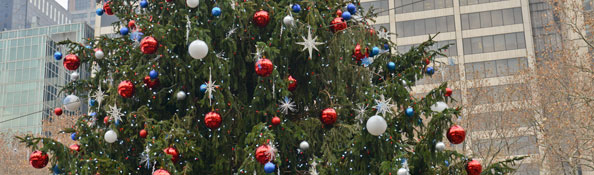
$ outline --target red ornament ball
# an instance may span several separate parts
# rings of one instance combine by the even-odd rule
[[[73,151],[79,152],[80,150],[80,146],[77,144],[73,144],[68,147]]]
[[[139,135],[141,138],[146,138],[148,134],[148,133],[145,129],[141,129],[143,130],[140,130]]]
[[[275,160],[273,159],[274,149],[267,145],[261,145],[263,146],[259,146],[256,150],[255,155],[256,160],[263,165],[269,162]]]
[[[343,13],[339,8],[336,12],[336,15],[339,17],[341,17]]]
[[[179,153],[177,149],[172,147],[167,147],[169,148],[165,148],[164,151],[167,154],[172,156],[171,160],[175,163],[176,162],[179,160]]]
[[[54,111],[55,115],[59,116],[62,115],[63,111],[61,108],[55,108]]]
[[[80,61],[79,57],[73,54],[69,54],[64,58],[64,62],[63,63],[64,67],[68,70],[76,70],[80,65]]]
[[[337,17],[333,19],[331,23],[331,27],[333,32],[337,32],[343,30],[347,28],[347,24],[345,20],[341,17]]]
[[[448,88],[445,89],[446,93],[445,91],[445,96],[448,97],[452,95],[453,91],[452,89]]]
[[[159,86],[159,82],[160,83],[158,78],[156,79],[151,79],[150,76],[145,76],[143,80],[146,86],[150,88],[154,88],[153,89]]]
[[[122,81],[118,86],[118,91],[119,95],[120,95],[125,98],[129,98],[133,96],[135,89],[134,85],[131,81],[125,80],[127,81]]]
[[[358,61],[359,61],[365,57],[365,55],[362,50],[361,47],[360,43],[359,45],[358,43],[355,47],[353,55],[354,55],[354,56],[357,60]]]
[[[431,62],[429,58],[426,58],[424,61],[426,65],[429,65]]]
[[[337,118],[337,114],[335,110],[332,108],[327,108],[322,111],[321,118],[320,118],[322,122],[323,123],[327,125],[331,125],[336,122]]]
[[[166,2],[172,2],[174,0],[166,0]]]
[[[468,175],[480,175],[482,171],[482,167],[479,161],[475,160],[472,160],[466,164],[465,168],[467,172]]]
[[[290,91],[294,91],[296,89],[297,85],[297,80],[291,76],[288,77],[289,83],[288,90]]]
[[[156,52],[158,48],[158,44],[157,40],[154,37],[150,36],[146,36],[148,37],[144,37],[141,41],[140,46],[141,51],[145,54],[152,54]]]
[[[111,117],[107,116],[105,117],[104,118],[104,124],[108,124],[110,119],[110,118]]]
[[[103,7],[104,10],[107,15],[112,15],[114,14],[111,8],[110,7],[110,3],[109,1],[105,3]]]
[[[156,170],[155,173],[154,171],[152,175],[169,175],[171,174],[167,171],[163,169],[158,169],[160,170]]]
[[[135,20],[130,20],[128,24],[128,28],[133,29],[136,27],[135,22]]]
[[[210,112],[208,113],[207,113],[204,119],[205,124],[208,128],[212,129],[216,129],[216,128],[220,127],[220,125],[222,120],[221,115],[215,112]]]
[[[274,124],[275,126],[280,124],[281,123],[281,119],[280,118],[275,116],[274,118],[273,116],[271,123],[272,121],[273,126]]]
[[[452,143],[454,144],[458,144],[462,143],[465,139],[465,130],[461,127],[457,125],[454,125],[450,127],[446,135],[448,140]]]
[[[255,65],[255,70],[258,75],[264,77],[266,77],[270,75],[274,69],[274,67],[272,63],[269,59],[263,58],[257,61]]]
[[[260,27],[266,27],[270,20],[270,17],[268,12],[263,10],[259,10],[261,11],[256,12],[253,17],[253,20],[256,25]]]
[[[29,161],[31,165],[35,168],[40,169],[45,167],[48,163],[48,158],[49,158],[47,154],[41,151],[34,151],[30,156]]]

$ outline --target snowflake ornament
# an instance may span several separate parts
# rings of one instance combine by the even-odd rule
[[[306,38],[302,36],[302,37],[304,41],[302,42],[297,42],[296,44],[304,46],[303,50],[302,51],[308,50],[309,56],[309,58],[312,58],[314,48],[317,51],[319,51],[317,47],[315,46],[320,45],[325,43],[321,42],[316,42],[317,38],[317,36],[313,38],[312,39],[311,29],[311,27],[308,31],[308,37]]]
[[[388,40],[388,36],[389,34],[386,30],[382,29],[381,28],[378,32],[378,36],[379,38]]]
[[[117,104],[112,105],[114,106],[110,106],[110,110],[106,112],[110,115],[110,116],[114,118],[115,121],[122,121],[122,118],[121,117],[125,115],[122,112],[121,114],[121,109],[117,107]]]
[[[377,111],[376,115],[377,114],[381,113],[383,117],[384,115],[385,117],[385,113],[390,113],[391,115],[392,111],[391,108],[395,105],[391,104],[391,98],[385,99],[384,94],[380,95],[380,99],[374,99],[374,100],[376,103],[377,104],[376,107],[374,107]]]
[[[93,97],[98,103],[98,108],[100,109],[102,102],[103,101],[105,97],[105,93],[102,90],[100,86],[97,91],[90,97]]]
[[[289,111],[294,112],[296,111],[296,106],[294,102],[293,102],[291,98],[285,97],[284,98],[284,99],[279,101],[280,103],[279,107],[281,112],[285,114],[285,115],[288,114]]]
[[[148,144],[145,148],[145,149],[141,154],[139,164],[145,164],[146,168],[149,169],[150,167],[151,162],[150,157],[150,153],[149,155],[150,150]]]
[[[362,124],[366,114],[365,113],[367,109],[368,105],[363,104],[358,104],[357,107],[359,108],[354,111],[358,114],[356,114],[356,120],[357,118],[360,122]]]
[[[209,99],[209,104],[212,105],[213,93],[219,86],[215,84],[216,82],[217,81],[212,81],[212,72],[210,66],[209,69],[209,80],[206,84],[207,86],[206,91],[208,95]]]

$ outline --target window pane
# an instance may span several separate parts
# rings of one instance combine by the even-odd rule
[[[414,34],[414,21],[408,21],[404,22],[404,37],[413,36]]]
[[[446,6],[445,4],[446,8],[454,7],[453,6],[453,0],[445,0],[445,2]]]
[[[404,0],[402,1],[403,7],[403,12],[406,13],[412,12],[412,10],[413,6],[411,5],[412,1],[413,0]]]
[[[480,17],[478,13],[471,13],[473,14],[469,14],[470,25],[470,29],[475,29],[480,28]]]
[[[495,10],[497,11],[493,11],[491,12],[492,24],[494,26],[502,26],[503,24],[503,20],[502,11],[500,10]]]
[[[430,10],[434,9],[434,2],[427,0],[425,0],[424,3],[424,9],[426,10]]]
[[[479,4],[482,3],[488,3],[490,1],[488,0],[479,0],[478,4],[479,2]]]
[[[473,54],[482,53],[483,51],[482,42],[480,37],[475,37],[477,38],[471,38],[472,52]]]
[[[513,10],[511,9],[504,9],[503,12],[503,19],[504,25],[509,25],[514,24],[514,17]]]
[[[469,54],[473,53],[470,51],[472,50],[471,43],[470,39],[466,38],[468,39],[463,39],[463,46],[464,54]]]
[[[515,33],[511,33],[513,34],[505,34],[506,48],[506,50],[510,50],[517,49],[517,41]]]
[[[468,0],[460,0],[459,4],[460,2],[460,6],[463,6],[468,4]]]
[[[465,30],[469,29],[469,19],[468,14],[463,14],[459,17],[461,18],[461,22],[462,30]]]
[[[486,78],[495,77],[497,73],[496,69],[496,65],[495,61],[488,61],[486,62],[485,63],[485,70]]]
[[[494,45],[495,51],[501,51],[505,50],[506,46],[505,48],[505,39],[504,35],[497,35],[493,36],[494,38]]]
[[[467,80],[471,80],[474,79],[474,72],[472,63],[468,63],[470,64],[465,64],[465,68],[466,78]]]
[[[497,67],[497,76],[506,76],[508,75],[508,71],[507,60],[498,60],[496,61]]]
[[[522,17],[521,8],[514,8],[514,12],[515,24],[519,24],[523,22]]]
[[[519,58],[519,66],[520,70],[527,69],[528,67],[527,59],[525,58]]]
[[[437,33],[437,29],[436,25],[435,18],[431,18],[429,19],[425,19],[425,23],[426,31],[428,34],[432,34]]]
[[[521,33],[516,33],[517,37],[517,40],[518,48],[526,48],[525,41],[525,37],[523,32],[519,32]]]
[[[447,23],[448,31],[451,32],[455,31],[455,26],[454,17],[452,16],[448,16],[447,19]]]
[[[493,36],[486,36],[482,38],[482,41],[484,53],[491,52],[493,52],[494,51]]]
[[[403,24],[405,23],[400,22],[396,24],[397,29],[396,34],[397,32],[397,37],[404,37],[404,26]]]
[[[423,11],[423,6],[424,4],[422,2],[414,1],[413,6],[413,11]]]
[[[445,5],[444,0],[435,0],[435,9],[438,9],[445,8]]]
[[[491,17],[490,12],[481,12],[480,14],[481,24],[481,28],[490,27],[491,27]]]
[[[416,35],[422,35],[426,34],[425,27],[425,25],[424,20],[415,20],[414,22],[415,28],[414,26],[415,34]]]
[[[478,0],[468,0],[468,3],[466,4],[471,5],[479,3],[478,2]]]
[[[517,73],[519,69],[519,65],[518,60],[517,58],[511,58],[513,59],[508,59],[508,68],[509,68],[508,70],[510,75],[516,74]]]
[[[482,62],[477,62],[479,63],[475,63],[473,67],[476,74],[475,73],[475,78],[478,79],[485,78],[485,74],[484,63]]]
[[[440,32],[446,32],[448,31],[446,26],[447,26],[447,24],[446,17],[440,17],[436,18],[437,31],[438,30]]]

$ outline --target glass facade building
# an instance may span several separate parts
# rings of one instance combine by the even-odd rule
[[[59,25],[18,30],[0,32],[0,132],[11,130],[15,132],[39,134],[43,133],[42,126],[42,122],[52,122],[53,108],[62,106],[62,99],[67,95],[60,91],[61,87],[65,85],[70,79],[70,73],[73,71],[67,71],[63,66],[61,60],[55,60],[53,57],[54,52],[60,51],[66,55],[66,50],[55,43],[68,39],[77,42],[84,43],[84,38],[88,38],[93,37],[93,29],[85,23],[78,23],[74,24]],[[82,77],[89,77],[89,72],[79,72]],[[84,104],[79,112],[83,113],[86,112]],[[84,65],[76,71],[86,70]]]
[[[33,27],[45,26],[71,23],[70,14],[69,12],[54,0],[2,0],[0,4],[0,31],[8,30],[23,29]]]

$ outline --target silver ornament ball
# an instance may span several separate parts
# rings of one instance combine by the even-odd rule
[[[409,175],[409,174],[408,170],[404,168],[400,168],[397,172],[397,175]]]
[[[95,57],[98,59],[103,59],[105,55],[103,54],[105,53],[100,50],[97,50],[95,53]]]
[[[437,147],[435,148],[439,151],[444,151],[446,146],[443,142],[438,142],[435,147]]]
[[[291,27],[295,25],[294,20],[294,18],[292,16],[288,15],[283,18],[283,22],[286,26]]]
[[[306,141],[302,141],[299,146],[300,146],[300,149],[303,150],[307,150],[309,147],[310,146],[308,142]]]
[[[177,99],[180,100],[184,100],[186,97],[186,93],[183,91],[179,91],[176,95]]]
[[[80,75],[78,72],[74,72],[70,74],[70,77],[72,81],[77,81],[79,79]]]

